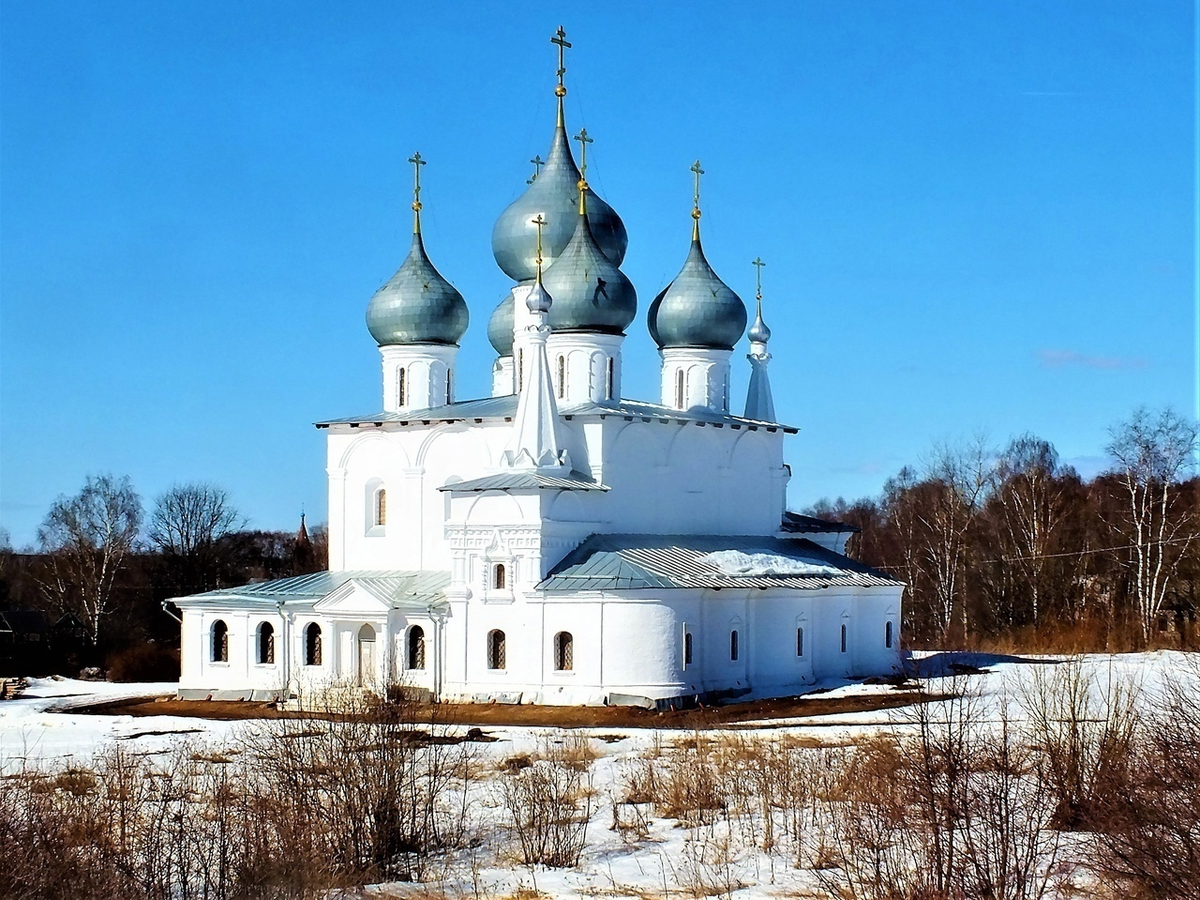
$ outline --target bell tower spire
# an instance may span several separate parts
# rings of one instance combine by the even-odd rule
[[[762,301],[761,280],[762,268],[767,264],[757,257],[752,263],[756,268],[756,316],[748,332],[750,343],[750,352],[747,357],[751,366],[751,373],[745,410],[745,418],[772,422],[776,420],[772,393],[766,368],[771,358],[766,346],[772,334],[762,318]]]

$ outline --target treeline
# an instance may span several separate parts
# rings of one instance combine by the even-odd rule
[[[156,498],[148,514],[129,477],[89,476],[79,493],[58,497],[38,530],[37,546],[14,551],[5,534],[0,534],[0,656],[0,675],[37,674],[53,671],[74,675],[83,667],[109,669],[114,677],[177,679],[178,622],[161,606],[166,599],[245,583],[319,571],[327,568],[327,538],[324,526],[308,530],[302,518],[297,533],[249,529],[226,491],[209,483],[178,484]]]
[[[996,449],[980,436],[956,445],[937,444],[920,466],[906,467],[887,482],[879,498],[817,503],[810,514],[843,521],[862,529],[847,543],[850,555],[901,578],[908,584],[903,615],[908,647],[987,647],[995,649],[1082,651],[1200,645],[1197,617],[1200,601],[1200,479],[1188,476],[1197,442],[1197,424],[1168,410],[1156,413],[1141,409],[1110,430],[1110,469],[1088,481],[1062,462],[1052,443],[1027,433]]]

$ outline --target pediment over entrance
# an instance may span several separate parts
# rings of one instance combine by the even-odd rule
[[[368,586],[354,580],[350,580],[315,604],[314,611],[345,616],[361,616],[376,617],[387,614],[392,606],[386,597],[382,597]]]

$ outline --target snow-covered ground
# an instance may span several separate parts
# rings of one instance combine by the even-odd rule
[[[494,896],[534,887],[551,897],[666,895],[700,878],[722,878],[741,886],[733,894],[738,897],[775,897],[781,893],[822,896],[815,872],[791,867],[779,856],[740,846],[717,866],[699,857],[713,845],[697,843],[693,829],[682,828],[672,819],[648,817],[636,841],[612,828],[615,808],[639,759],[692,737],[692,733],[648,728],[583,729],[597,757],[591,767],[595,806],[581,865],[573,869],[531,869],[482,851],[460,851],[438,881],[451,895]],[[236,745],[240,730],[255,727],[253,722],[223,722],[173,716],[150,717],[71,713],[72,707],[100,700],[171,693],[174,684],[110,684],[59,679],[33,679],[20,699],[0,703],[0,772],[13,770],[28,761],[43,764],[83,763],[112,742],[124,742],[143,757],[167,752],[180,741],[195,739],[211,746]],[[1022,699],[1037,670],[1045,672],[1062,663],[1061,657],[1009,657],[993,655],[924,653],[913,659],[923,687],[931,693],[955,693],[969,687],[986,721],[998,721],[1004,708],[1013,722],[1024,718]],[[848,744],[882,732],[911,728],[903,711],[884,710],[746,723],[726,727],[745,737],[804,739],[828,745]],[[1190,679],[1200,688],[1199,655],[1167,651],[1137,654],[1084,656],[1082,665],[1102,684],[1113,677],[1140,690],[1138,703],[1154,705],[1168,679]],[[476,745],[481,765],[492,770],[511,757],[536,753],[563,736],[561,730],[529,727],[490,726],[484,730],[497,741]],[[890,685],[836,685],[818,696],[831,699],[893,692]],[[477,799],[483,820],[505,816],[495,790],[483,783]],[[412,888],[394,884],[378,890],[402,897]],[[950,666],[983,668],[982,674],[955,675]]]

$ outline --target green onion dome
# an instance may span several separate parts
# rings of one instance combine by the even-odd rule
[[[409,254],[392,278],[375,293],[367,308],[366,318],[369,331],[379,345],[427,343],[457,345],[465,333],[469,323],[469,312],[463,297],[435,268],[426,254],[421,235],[418,229],[414,234]]]

